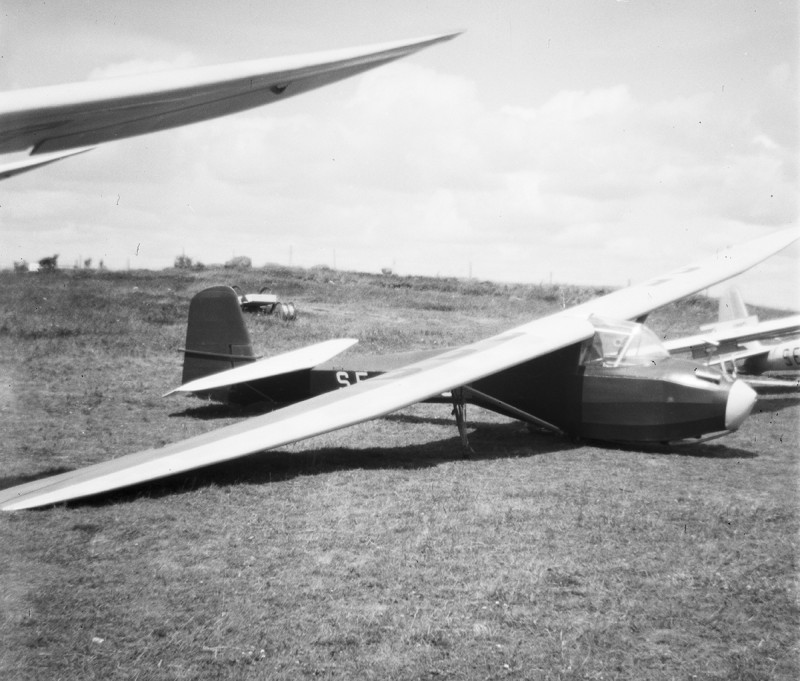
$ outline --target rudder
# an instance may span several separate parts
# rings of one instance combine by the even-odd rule
[[[256,357],[253,351],[252,344],[240,308],[238,298],[234,290],[227,286],[215,286],[204,290],[195,295],[190,302],[183,366],[182,383],[255,361]]]
[[[740,292],[737,287],[729,287],[719,300],[718,317],[718,321],[722,323],[741,320],[748,318],[749,314],[746,305]]]

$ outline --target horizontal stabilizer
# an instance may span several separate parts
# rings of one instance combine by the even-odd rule
[[[358,342],[357,339],[344,338],[326,341],[253,362],[188,382],[168,392],[164,396],[176,393],[189,393],[204,392],[230,386],[247,383],[257,380],[305,369],[309,369],[337,355]]]

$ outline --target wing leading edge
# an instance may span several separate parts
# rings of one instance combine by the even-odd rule
[[[495,372],[590,337],[594,334],[593,326],[586,320],[559,317],[540,320],[499,335],[387,373],[364,382],[310,399],[276,411],[159,449],[151,449],[87,467],[0,491],[0,509],[17,510],[61,502],[160,478],[284,445],[384,415]]]
[[[104,492],[274,448],[375,418],[591,337],[595,330],[588,318],[595,314],[630,319],[743,272],[797,239],[797,230],[784,230],[739,246],[703,262],[518,327],[484,340],[420,361],[352,386],[298,403],[289,407],[159,449],[150,449],[70,472],[0,491],[0,508],[10,511],[51,504]]]
[[[32,155],[51,154],[49,163],[65,156],[64,151],[207,120],[275,102],[355,75],[411,54],[429,46],[455,38],[458,32],[355,48],[189,69],[27,89],[0,93],[0,154],[31,150]],[[0,167],[0,179],[44,165],[31,160]]]

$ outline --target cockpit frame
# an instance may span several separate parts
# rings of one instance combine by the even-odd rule
[[[669,354],[655,333],[643,324],[622,320],[613,320],[592,316],[590,320],[596,330],[594,336],[586,341],[581,350],[580,365],[600,365],[611,368],[623,366],[638,366],[650,364],[668,358]]]

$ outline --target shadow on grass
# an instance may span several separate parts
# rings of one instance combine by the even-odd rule
[[[756,458],[757,454],[746,450],[717,443],[706,443],[646,446],[622,443],[592,442],[579,443],[547,432],[531,431],[519,422],[497,423],[472,420],[469,424],[469,442],[473,451],[465,452],[452,419],[432,416],[393,414],[385,419],[410,425],[420,424],[453,425],[453,437],[408,446],[361,449],[342,447],[328,447],[297,452],[278,450],[253,454],[233,460],[69,502],[69,506],[100,506],[110,503],[130,502],[140,497],[158,498],[213,486],[260,485],[286,481],[294,478],[346,470],[421,470],[464,459],[478,461],[531,457],[558,452],[567,452],[587,446],[608,451],[613,450],[646,454],[663,454],[705,458],[734,459]],[[71,470],[61,467],[30,476],[17,476],[0,479],[0,490]],[[231,408],[221,405],[209,405],[198,409],[204,413],[221,411],[223,416],[232,416]]]
[[[760,394],[753,411],[754,414],[765,413],[772,413],[800,405],[800,394],[790,395],[779,395],[775,394],[765,395]]]
[[[253,454],[233,460],[65,503],[69,507],[103,506],[107,504],[132,502],[141,497],[158,498],[209,487],[268,484],[306,476],[323,474],[345,470],[416,470],[432,468],[444,463],[468,459],[474,461],[529,457],[573,449],[578,446],[562,438],[546,434],[532,434],[518,423],[490,424],[473,424],[468,438],[473,449],[466,457],[459,435],[425,444],[375,449],[325,448],[295,452],[277,450]],[[69,470],[60,469],[25,478],[0,480],[0,489]]]
[[[260,415],[270,412],[282,405],[270,405],[266,403],[260,402],[248,405],[237,405],[217,403],[206,403],[201,406],[197,406],[189,407],[181,411],[173,412],[169,414],[169,418],[193,418],[206,421],[218,419],[233,418],[237,418]]]
[[[64,473],[70,472],[74,469],[63,467],[55,467],[47,470],[41,471],[36,474],[30,475],[17,475],[4,477],[0,477],[0,490],[24,484],[47,477],[58,475]]]
[[[757,458],[758,454],[748,450],[736,447],[731,447],[717,442],[711,443],[695,443],[688,441],[679,443],[667,444],[654,443],[650,444],[624,443],[592,442],[592,446],[602,449],[613,449],[628,452],[647,454],[662,454],[701,458],[724,459],[752,459]]]

